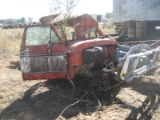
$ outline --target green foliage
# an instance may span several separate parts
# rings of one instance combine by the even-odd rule
[[[109,19],[109,18],[113,18],[113,13],[107,13],[106,12],[105,17]]]
[[[12,18],[6,19],[0,19],[0,24],[17,24],[22,23],[22,24],[26,23],[26,20],[23,16],[22,18],[16,19],[10,19]]]
[[[63,40],[64,38],[64,40],[72,37],[68,35],[68,31],[67,24],[69,23],[67,23],[70,18],[71,18],[72,14],[72,12],[79,2],[81,0],[52,0],[53,4],[52,8],[51,9],[51,13],[60,13],[62,14],[61,18],[60,16],[58,21],[58,17],[57,19],[59,26],[58,24],[59,29],[60,30],[58,30]]]

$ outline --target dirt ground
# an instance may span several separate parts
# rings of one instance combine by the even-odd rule
[[[85,87],[86,82],[82,80],[81,81],[77,80],[74,81],[76,86],[78,86],[74,94],[72,94],[72,86],[68,80],[60,80],[48,81],[44,80],[36,81],[22,81],[21,74],[19,66],[19,57],[17,56],[5,57],[7,56],[0,56],[0,119],[5,120],[15,119],[18,120],[55,120],[62,112],[67,106],[72,104],[81,98],[85,92],[82,92],[82,90],[78,89],[81,86]],[[159,120],[160,110],[160,68],[152,75],[147,75],[142,78],[136,79],[131,83],[127,84],[123,84],[119,87],[113,89],[105,93],[99,93],[96,91],[91,91],[84,97],[82,101],[70,107],[63,112],[62,116],[57,119],[61,120],[65,119],[74,120],[138,120]]]

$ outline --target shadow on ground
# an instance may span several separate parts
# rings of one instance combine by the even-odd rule
[[[18,119],[29,120],[27,119],[33,120],[37,119],[46,120],[52,120],[57,118],[64,109],[68,105],[73,103],[80,99],[87,90],[83,89],[82,91],[81,88],[76,89],[74,95],[72,93],[72,85],[67,81],[69,80],[55,80],[53,81],[47,81],[43,83],[40,83],[36,84],[29,89],[25,92],[23,98],[15,101],[11,104],[5,109],[4,109],[0,115],[0,119]],[[90,93],[85,96],[82,101],[75,105],[67,109],[62,116],[67,119],[77,116],[80,113],[88,115],[96,111],[98,105],[97,101],[94,96]],[[105,105],[110,105],[114,98],[113,95],[111,98],[111,92],[107,94],[105,93],[97,94],[94,90],[95,95],[100,99],[104,106]],[[83,81],[74,84],[83,84],[83,88],[87,88],[86,83]],[[41,93],[41,89],[44,89],[42,88],[47,88],[48,90],[44,92]],[[120,88],[118,88],[113,92],[116,94],[115,92]]]
[[[46,120],[53,120],[57,118],[64,109],[67,106],[75,102],[83,96],[83,95],[88,88],[87,83],[84,81],[77,81],[76,80],[75,85],[82,86],[82,88],[77,88],[73,96],[72,91],[72,85],[67,81],[69,80],[59,80],[49,81],[48,79],[48,81],[36,84],[29,89],[25,92],[23,98],[15,101],[11,104],[5,109],[4,109],[0,115],[0,119],[14,119],[33,120],[37,119]],[[116,97],[116,96],[119,92],[121,88],[119,87],[113,90],[111,90],[106,93],[98,93],[95,89],[94,94],[101,101],[102,105],[102,107],[105,106],[109,106],[113,104],[117,104],[122,106],[123,108],[131,110],[131,111],[126,120],[130,120],[130,119],[134,120],[139,119],[150,120],[152,117],[154,113],[158,108],[159,103],[160,105],[160,101],[159,97],[157,100],[157,95],[160,95],[160,84],[156,83],[143,82],[143,84],[123,84],[122,87],[130,87],[135,91],[147,96],[145,100],[146,101],[140,101],[144,104],[138,108],[129,105],[125,103]],[[83,101],[73,106],[68,108],[62,115],[65,119],[69,119],[70,118],[75,117],[81,113],[84,114],[89,115],[96,111],[97,111],[97,109],[98,103],[96,98],[91,93],[86,95],[83,99]],[[44,92],[42,92],[43,88],[48,89]],[[103,111],[103,107],[102,109],[98,109],[102,111]],[[86,90],[83,88],[87,88]]]
[[[160,105],[160,84],[156,82],[153,82],[156,80],[152,79],[148,79],[150,80],[147,82],[141,82],[143,83],[136,85],[138,84],[134,84],[131,86],[133,90],[138,92],[142,94],[143,95],[147,96],[145,100],[143,101],[142,101],[139,99],[136,100],[142,103],[142,105],[141,106],[137,108],[132,106],[127,106],[131,111],[128,117],[128,118],[125,119],[130,120],[138,120],[136,119],[141,120],[151,120],[156,110],[159,109]]]
[[[10,66],[7,67],[7,68],[20,70],[20,61],[18,60],[16,61],[10,61]]]

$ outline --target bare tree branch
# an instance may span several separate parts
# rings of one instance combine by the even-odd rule
[[[59,120],[60,116],[64,115],[63,114],[68,108],[77,104],[90,92],[93,88],[92,86],[80,99],[73,103],[65,107],[65,108],[57,118],[56,120]]]
[[[50,10],[51,14],[55,14],[59,13],[57,14],[62,14],[60,18],[61,22],[60,30],[60,34],[63,39],[66,39],[66,29],[68,21],[71,17],[72,13],[74,9],[78,4],[80,0],[52,0],[52,4],[53,3],[51,8]]]

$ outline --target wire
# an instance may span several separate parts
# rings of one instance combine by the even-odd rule
[[[65,108],[61,113],[56,119],[57,120],[59,120],[60,116],[62,116],[65,111],[70,107],[75,105],[79,103],[90,91],[91,90],[94,88],[92,86],[80,99],[73,103],[65,107]]]
[[[73,82],[70,78],[68,74],[68,71],[67,73],[67,77],[68,81],[72,84],[73,88],[73,95],[75,92],[75,86]]]

